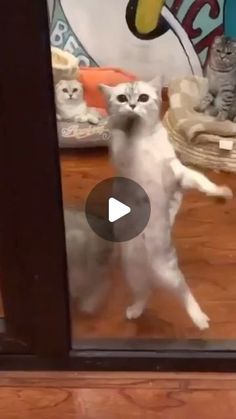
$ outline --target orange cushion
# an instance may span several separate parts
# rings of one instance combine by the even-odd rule
[[[102,93],[99,89],[99,84],[106,84],[110,86],[113,86],[123,82],[127,82],[131,81],[136,80],[135,76],[129,73],[118,68],[84,67],[78,70],[78,77],[84,88],[84,96],[88,106],[93,107],[102,108],[106,108],[106,103],[104,97]]]

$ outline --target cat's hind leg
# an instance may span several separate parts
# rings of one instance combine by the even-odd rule
[[[121,246],[123,267],[125,272],[125,276],[131,291],[133,300],[132,304],[127,308],[126,313],[126,318],[130,320],[139,318],[143,313],[147,305],[152,289],[150,280],[148,276],[147,269],[145,269],[143,258],[143,249],[141,255],[138,249],[132,241],[128,243],[123,243]]]
[[[170,162],[170,165],[178,181],[183,189],[196,189],[204,193],[209,196],[220,197],[226,199],[232,199],[233,194],[230,188],[224,185],[220,186],[216,184],[209,180],[206,176],[199,172],[195,170],[189,168],[183,165],[178,159],[175,159]]]
[[[151,292],[151,288],[150,283],[146,276],[145,272],[140,273],[137,268],[133,268],[126,271],[126,275],[133,297],[133,304],[127,307],[126,314],[126,319],[130,320],[139,318],[143,313],[147,305]]]
[[[101,278],[99,282],[100,283],[96,283],[92,286],[90,286],[90,290],[83,296],[81,296],[80,301],[80,309],[83,313],[92,314],[96,313],[102,306],[104,303],[109,291],[110,287],[110,282],[108,278]]]
[[[183,275],[178,266],[177,259],[174,249],[172,249],[161,257],[153,258],[152,267],[155,277],[153,280],[158,285],[160,284],[164,287],[168,288],[177,295],[177,296],[181,301],[185,309],[195,325],[201,330],[207,329],[209,326],[209,319],[207,315],[202,311],[198,303],[191,292],[187,284]]]
[[[126,275],[133,297],[133,301],[132,305],[128,306],[126,312],[126,319],[130,320],[139,318],[143,313],[146,307],[151,293],[151,289],[150,284],[146,277],[145,273],[143,271],[142,278],[140,273],[137,268],[126,271]]]

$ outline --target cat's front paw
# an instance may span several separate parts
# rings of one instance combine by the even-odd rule
[[[99,122],[99,118],[95,116],[91,115],[93,116],[89,116],[88,121],[89,122],[92,124],[97,125]]]
[[[201,331],[205,330],[209,328],[209,323],[210,319],[209,318],[205,313],[201,311],[201,312],[197,313],[199,314],[193,318],[193,320],[195,324]]]
[[[210,105],[205,111],[205,113],[204,111],[205,115],[215,117],[218,115],[218,111],[216,107],[214,105]]]
[[[232,199],[233,197],[233,192],[228,186],[222,185],[224,186],[219,186],[218,189],[218,196],[223,198],[226,199]]]
[[[142,121],[142,117],[133,112],[129,112],[125,113],[121,113],[117,115],[111,119],[111,125],[112,129],[117,129],[122,131],[129,137],[130,137],[136,133],[139,129],[141,125]]]
[[[88,121],[87,117],[82,115],[80,116],[76,116],[74,119],[74,121],[80,123],[84,123]]]
[[[207,110],[209,106],[208,101],[206,104],[205,101],[203,101],[198,104],[194,106],[194,110],[198,112],[203,113]]]
[[[194,108],[195,111],[201,113],[199,112],[204,112],[204,109],[202,109],[201,104],[197,104],[199,105],[195,105]]]
[[[134,305],[128,307],[126,311],[126,318],[129,320],[133,320],[137,319],[142,315],[143,311],[143,307],[142,307],[138,305],[134,304]]]

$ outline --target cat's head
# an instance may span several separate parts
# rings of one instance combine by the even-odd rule
[[[62,80],[57,83],[55,88],[56,98],[59,103],[77,103],[82,101],[83,99],[83,88],[81,83],[75,79],[73,80]]]
[[[159,78],[157,78],[150,82],[137,81],[135,82],[122,83],[115,86],[100,85],[100,90],[104,93],[108,106],[109,115],[113,116],[119,114],[132,114],[137,115],[143,119],[149,125],[155,125],[159,119],[159,115],[161,99],[161,83]]]
[[[212,67],[216,70],[223,71],[229,71],[235,67],[236,63],[236,39],[234,39],[224,36],[217,36],[214,40],[211,48],[210,59],[210,63]]]

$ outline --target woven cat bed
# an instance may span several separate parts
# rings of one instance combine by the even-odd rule
[[[51,47],[52,67],[54,80],[55,84],[61,80],[62,79],[66,80],[68,79],[72,79],[76,78],[76,74],[78,69],[78,59],[68,52],[55,47]]]
[[[232,172],[236,172],[236,124],[230,121],[219,122],[212,117],[194,111],[194,106],[198,104],[201,98],[206,92],[208,87],[208,83],[206,79],[199,77],[188,77],[188,78],[171,82],[168,91],[170,107],[164,118],[164,123],[169,133],[170,139],[181,161],[186,164],[211,169]]]

